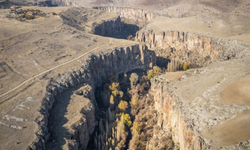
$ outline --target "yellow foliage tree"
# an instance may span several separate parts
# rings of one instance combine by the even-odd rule
[[[141,129],[140,126],[140,124],[136,122],[134,122],[132,129],[133,134],[139,134]]]
[[[121,100],[119,104],[118,105],[119,109],[123,112],[125,112],[128,106],[128,103],[125,101]]]
[[[153,69],[154,76],[158,76],[160,74],[161,70],[158,66],[154,66]]]
[[[131,118],[130,118],[129,114],[124,114],[123,112],[122,116],[124,120],[123,121],[124,125],[127,125],[125,126],[130,127],[132,124]]]
[[[110,97],[110,104],[114,104],[115,103],[114,96],[112,94]]]
[[[153,70],[149,70],[148,73],[148,80],[151,80],[154,76]]]
[[[109,87],[109,88],[112,92],[112,94],[116,97],[119,93],[119,83],[113,82]]]
[[[189,65],[186,61],[183,66],[183,70],[185,71],[189,69]]]

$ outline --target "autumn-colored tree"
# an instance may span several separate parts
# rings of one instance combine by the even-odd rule
[[[154,70],[149,70],[148,73],[148,79],[151,80],[154,76],[158,76],[161,72],[161,70],[158,66],[154,66],[153,69]]]
[[[125,101],[121,100],[119,104],[118,105],[119,109],[123,112],[125,112],[128,107],[128,103]]]
[[[112,94],[116,97],[119,93],[119,83],[113,82],[109,87],[109,88],[112,92]]]
[[[134,123],[132,129],[132,133],[135,134],[140,134],[140,132],[141,128],[139,123],[135,122]]]
[[[158,66],[154,66],[153,68],[153,72],[154,76],[158,76],[160,74],[161,70]]]
[[[148,80],[151,80],[154,76],[153,70],[149,70],[148,73]]]
[[[129,114],[124,114],[123,112],[122,116],[124,120],[123,121],[124,125],[127,125],[125,126],[130,127],[132,124],[131,118],[130,118]]]
[[[115,103],[114,96],[112,94],[110,97],[110,104],[114,105],[113,104]]]

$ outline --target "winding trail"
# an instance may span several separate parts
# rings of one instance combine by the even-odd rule
[[[22,82],[21,83],[10,90],[1,95],[0,94],[0,98],[14,91],[30,81],[42,75],[47,73],[60,67],[70,63],[79,59],[84,56],[85,56],[90,53],[98,49],[102,48],[111,44],[112,43],[112,39],[109,39],[109,43],[107,45],[99,46],[79,56],[71,60],[56,66],[51,68],[36,75]]]

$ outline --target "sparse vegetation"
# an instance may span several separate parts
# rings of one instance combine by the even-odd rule
[[[154,70],[149,70],[148,73],[148,80],[151,80],[154,76],[158,76],[161,72],[161,70],[158,66],[154,66],[153,69]]]

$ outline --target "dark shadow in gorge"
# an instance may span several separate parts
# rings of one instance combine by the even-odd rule
[[[110,33],[105,31],[104,35],[101,36],[103,36],[116,38],[121,39],[128,39],[129,36],[131,40],[134,36],[135,37],[137,30],[138,32],[140,28],[139,27],[139,26],[133,24],[129,24],[124,22],[121,22],[121,27],[119,32],[117,33],[114,32]],[[95,30],[94,34],[100,35],[100,33],[103,33],[99,30],[103,30],[101,28],[97,27]]]
[[[64,138],[65,136],[65,135],[69,134],[68,130],[62,126],[65,125],[68,121],[68,119],[64,117],[67,112],[67,106],[68,106],[71,99],[71,95],[73,95],[73,91],[74,90],[70,89],[55,97],[55,101],[52,108],[49,111],[50,117],[49,115],[48,123],[48,127],[50,135],[49,139],[46,144],[46,149],[51,150],[58,150],[62,149],[62,146],[67,143],[66,142]]]
[[[157,56],[156,59],[156,65],[162,69],[166,69],[167,67],[169,62],[170,62],[172,61],[168,58],[163,57],[159,56]]]

